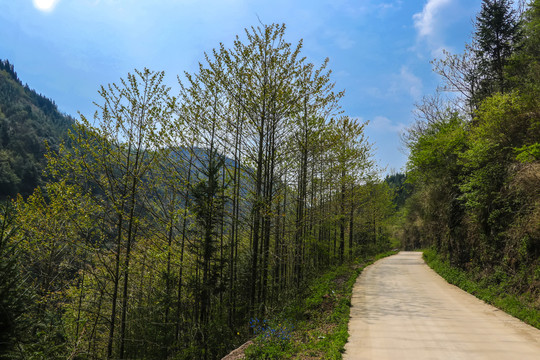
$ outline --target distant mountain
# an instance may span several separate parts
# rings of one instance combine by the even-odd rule
[[[6,60],[0,60],[0,200],[4,200],[15,196],[19,193],[24,196],[28,195],[38,186],[42,184],[42,173],[46,163],[45,156],[46,150],[45,141],[54,149],[67,135],[67,130],[75,123],[73,118],[58,111],[56,104],[51,100],[37,93],[21,82],[16,73],[13,65]]]

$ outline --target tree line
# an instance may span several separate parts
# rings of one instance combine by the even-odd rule
[[[442,76],[443,84],[441,89],[454,94],[445,97],[442,93],[426,98],[417,107],[418,120],[403,138],[410,151],[407,174],[414,191],[408,203],[405,223],[401,235],[405,245],[412,248],[432,246],[455,266],[469,271],[485,281],[506,285],[506,290],[537,299],[540,294],[539,280],[540,252],[540,70],[540,0],[531,1],[521,13],[510,0],[484,0],[476,18],[473,39],[462,54],[446,53],[446,57],[433,62],[435,72]]]
[[[342,114],[339,103],[344,93],[335,91],[327,61],[317,67],[301,56],[302,42],[293,45],[285,40],[285,24],[246,28],[245,39],[237,37],[231,49],[221,45],[208,54],[195,73],[186,73],[180,82],[180,92],[173,96],[163,80],[165,74],[146,69],[132,73],[118,83],[100,87],[101,102],[92,121],[81,116],[64,144],[47,152],[49,182],[26,198],[19,197],[2,213],[0,235],[2,308],[0,350],[14,358],[126,359],[132,358],[216,359],[249,337],[249,319],[265,317],[302,292],[308,281],[324,270],[363,254],[391,246],[385,224],[392,211],[392,193],[388,184],[379,181],[370,144],[364,134],[366,124]]]

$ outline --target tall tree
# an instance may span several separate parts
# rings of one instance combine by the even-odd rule
[[[141,194],[152,184],[144,181],[157,156],[156,139],[164,128],[161,124],[168,121],[174,109],[174,100],[167,95],[169,90],[163,83],[164,73],[145,69],[128,75],[126,80],[122,79],[120,85],[114,84],[101,88],[100,93],[103,99],[103,105],[97,105],[100,112],[96,111],[95,118],[98,127],[94,127],[83,115],[71,136],[74,147],[74,152],[63,151],[58,158],[50,158],[53,174],[68,180],[86,184],[93,191],[96,203],[104,204],[110,213],[104,215],[103,221],[109,226],[105,235],[108,239],[114,266],[111,272],[112,289],[109,333],[107,344],[107,358],[112,358],[116,342],[117,355],[121,358],[125,357],[129,298],[130,262],[140,223],[143,206]],[[116,333],[118,322],[120,326],[119,337]]]
[[[247,44],[237,39],[232,49],[226,49],[222,46],[219,51],[215,51],[213,60],[208,59],[210,67],[228,96],[247,118],[244,128],[245,133],[244,140],[247,145],[245,152],[247,163],[255,169],[252,173],[253,189],[253,200],[251,238],[252,249],[250,293],[251,311],[256,312],[257,302],[263,296],[262,289],[267,276],[265,271],[269,253],[270,225],[272,221],[272,203],[275,196],[276,168],[279,155],[285,139],[285,132],[291,113],[295,112],[298,105],[299,95],[295,88],[303,62],[299,57],[302,44],[292,47],[284,38],[285,26],[276,24],[246,30]]]
[[[507,64],[510,57],[516,49],[521,35],[519,19],[511,0],[483,0],[480,13],[476,17],[473,47],[480,66],[479,71],[481,92],[479,96],[484,97],[495,92],[503,92],[507,91],[507,81],[504,75],[504,69]]]
[[[294,149],[293,158],[293,166],[297,168],[295,172],[296,181],[295,228],[295,261],[294,274],[297,285],[301,284],[303,264],[303,248],[308,226],[306,217],[308,206],[308,193],[314,194],[314,189],[308,189],[309,185],[313,185],[315,159],[324,144],[321,140],[326,129],[326,122],[331,116],[339,113],[338,100],[343,96],[343,92],[333,93],[334,84],[330,80],[330,71],[325,70],[328,64],[328,58],[319,69],[314,69],[311,63],[303,69],[300,84],[300,105],[295,119],[291,124],[290,148]]]
[[[336,181],[336,192],[339,196],[338,204],[339,204],[338,216],[339,228],[339,260],[341,264],[345,259],[345,244],[347,220],[349,212],[348,210],[353,204],[349,195],[353,195],[355,181],[361,181],[366,171],[372,167],[373,160],[371,158],[371,146],[367,141],[364,132],[365,123],[361,123],[356,119],[344,116],[332,122],[333,137],[334,143],[332,150],[335,166],[333,170]]]

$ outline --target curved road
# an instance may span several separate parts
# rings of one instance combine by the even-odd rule
[[[540,359],[540,331],[483,302],[454,286],[449,284],[426,265],[419,252],[401,252],[395,255],[378,261],[364,270],[357,280],[353,292],[352,299],[351,318],[349,324],[349,341],[345,347],[344,360],[369,359],[518,359]]]

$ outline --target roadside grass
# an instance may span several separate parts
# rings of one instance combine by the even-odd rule
[[[362,259],[334,268],[312,281],[305,293],[306,297],[298,299],[284,309],[272,319],[251,321],[264,326],[256,326],[254,343],[245,350],[246,359],[329,359],[334,360],[341,359],[348,336],[348,326],[351,302],[352,290],[358,276],[366,266],[381,258],[395,254],[396,250],[379,254],[371,259]]]
[[[449,262],[445,260],[432,249],[423,250],[423,258],[429,266],[448,282],[470,293],[480,299],[533,326],[540,329],[540,309],[534,305],[538,300],[529,293],[517,295],[511,293],[510,279],[497,273],[487,277],[477,280],[473,274],[451,266]]]

